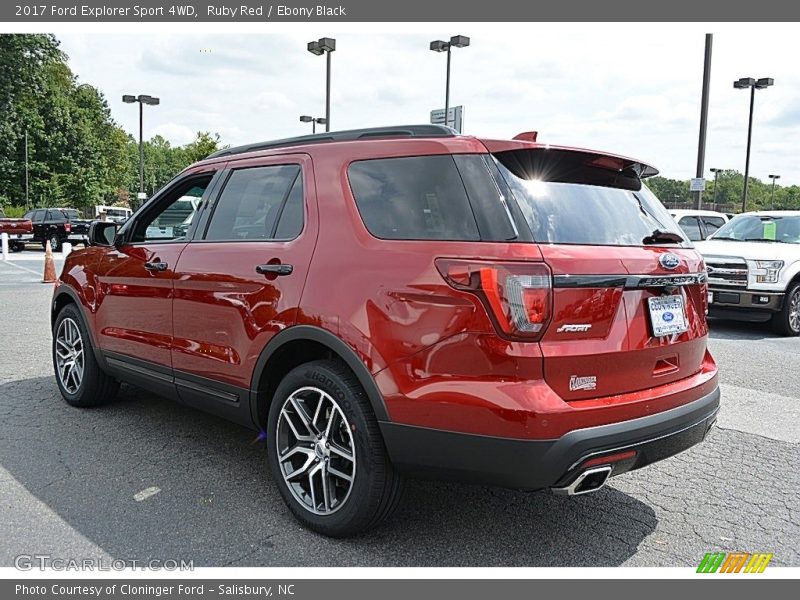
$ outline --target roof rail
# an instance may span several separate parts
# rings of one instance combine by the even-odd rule
[[[421,125],[396,126],[348,130],[307,135],[296,137],[250,144],[220,150],[208,155],[207,159],[229,156],[250,152],[278,148],[331,142],[352,141],[373,138],[398,137],[451,137],[456,135],[457,131],[442,125],[425,124]]]

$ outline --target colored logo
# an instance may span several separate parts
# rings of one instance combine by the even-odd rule
[[[659,261],[663,268],[672,270],[676,268],[680,263],[680,258],[676,255],[672,253],[665,253],[660,256]]]
[[[663,312],[662,317],[663,321],[668,322],[668,323],[674,320],[674,314],[671,312]]]
[[[773,556],[773,553],[756,553],[752,554],[743,552],[731,553],[718,552],[716,553],[706,553],[697,569],[696,573],[763,573]]]
[[[571,375],[569,383],[569,391],[588,390],[595,390],[597,378],[596,376],[581,376]]]

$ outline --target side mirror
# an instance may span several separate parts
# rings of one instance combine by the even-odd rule
[[[90,246],[101,246],[110,247],[114,245],[115,240],[118,228],[118,224],[110,221],[95,221],[90,224],[88,236]]]

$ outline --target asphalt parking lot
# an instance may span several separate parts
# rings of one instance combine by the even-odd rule
[[[719,423],[702,445],[651,467],[617,478],[599,493],[574,498],[444,483],[410,481],[399,511],[379,529],[366,536],[346,541],[330,540],[299,528],[271,482],[262,448],[250,431],[124,385],[117,401],[100,409],[82,410],[69,407],[60,398],[51,372],[48,307],[53,287],[40,283],[42,252],[27,251],[8,264],[0,261],[0,330],[4,339],[0,360],[0,566],[12,566],[16,555],[38,553],[67,558],[190,559],[198,566],[696,566],[707,551],[773,552],[773,565],[800,566],[800,472],[800,339],[779,338],[760,326],[713,322],[710,346],[721,367],[723,405]]]

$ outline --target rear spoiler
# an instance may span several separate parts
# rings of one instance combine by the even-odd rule
[[[597,185],[637,191],[641,188],[641,180],[658,174],[658,170],[651,166],[630,158],[588,150],[544,145],[521,139],[516,140],[482,140],[487,149],[507,168],[519,177],[526,179],[535,179],[543,181]]]

